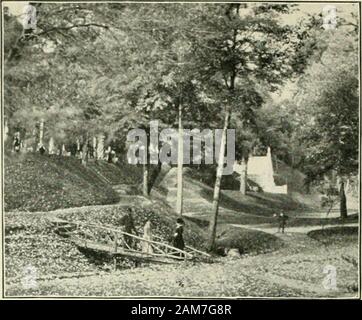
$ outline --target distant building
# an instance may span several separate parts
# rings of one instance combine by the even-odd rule
[[[274,181],[274,172],[273,167],[270,147],[268,147],[267,154],[266,156],[250,156],[247,165],[247,175],[249,179],[256,183],[262,188],[264,192],[284,194],[287,194],[287,185],[277,186]],[[242,172],[242,165],[235,162],[234,165],[234,172],[241,174]]]

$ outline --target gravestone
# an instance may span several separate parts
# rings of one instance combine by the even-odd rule
[[[104,158],[104,136],[103,134],[99,134],[97,137],[97,146],[96,148],[97,160],[103,160]]]
[[[48,152],[50,155],[55,154],[55,148],[54,141],[53,137],[50,137],[49,141]]]

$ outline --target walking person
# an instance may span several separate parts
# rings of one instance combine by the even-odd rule
[[[20,138],[17,134],[14,136],[14,140],[13,144],[14,150],[15,152],[19,152],[20,151],[21,143]]]
[[[133,240],[134,240],[131,234],[137,234],[137,230],[136,230],[134,221],[132,213],[132,208],[128,208],[127,211],[126,215],[121,218],[119,222],[119,224],[123,226],[124,228],[124,232],[128,233],[124,235],[124,240],[128,247],[132,249],[135,249],[135,245]]]
[[[44,155],[46,150],[44,146],[42,144],[39,149],[39,153],[42,155]]]
[[[148,220],[145,225],[144,228],[144,233],[143,238],[146,240],[152,241],[152,235],[151,224],[150,220]],[[153,249],[150,243],[146,241],[143,241],[142,244],[142,251],[145,253],[153,254]]]
[[[285,228],[286,224],[286,220],[287,221],[289,217],[282,212],[277,216],[278,220],[278,234],[279,232],[284,233]],[[276,216],[275,214],[274,216]]]
[[[176,229],[173,238],[173,246],[181,250],[184,250],[185,246],[184,242],[183,235],[184,222],[182,218],[178,218],[176,221]],[[182,256],[181,252],[177,255]]]

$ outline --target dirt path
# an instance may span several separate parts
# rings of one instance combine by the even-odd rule
[[[265,232],[271,234],[272,234],[281,238],[285,238],[294,233],[299,233],[306,234],[311,231],[316,230],[324,229],[334,227],[343,226],[341,225],[331,225],[333,224],[320,226],[321,225],[311,226],[310,226],[287,227],[285,232],[284,234],[276,231],[278,230],[272,225],[268,224],[250,225],[234,224],[230,224],[231,226],[250,229]],[[343,224],[344,227],[353,227],[353,226],[357,227],[360,225],[357,223],[350,223],[346,224]]]

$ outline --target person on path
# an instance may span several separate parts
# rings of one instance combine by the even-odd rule
[[[46,150],[44,146],[42,144],[39,149],[39,153],[42,155],[44,155]]]
[[[287,221],[289,217],[282,212],[278,215],[278,234],[281,231],[283,234],[285,229],[286,224],[286,220]]]
[[[178,218],[176,221],[176,229],[173,238],[173,246],[181,250],[184,250],[185,246],[184,242],[183,235],[184,222],[182,218]],[[180,253],[179,255],[181,255]]]
[[[136,230],[134,221],[132,213],[133,212],[132,208],[128,208],[125,216],[121,218],[120,224],[124,226],[124,232],[128,233],[129,234],[137,234],[137,230]],[[124,239],[129,248],[134,249],[135,247],[134,240],[132,236],[128,235],[124,235]]]
[[[16,135],[15,135],[13,144],[14,148],[15,153],[16,152],[19,152],[20,150],[21,143],[20,138]]]

